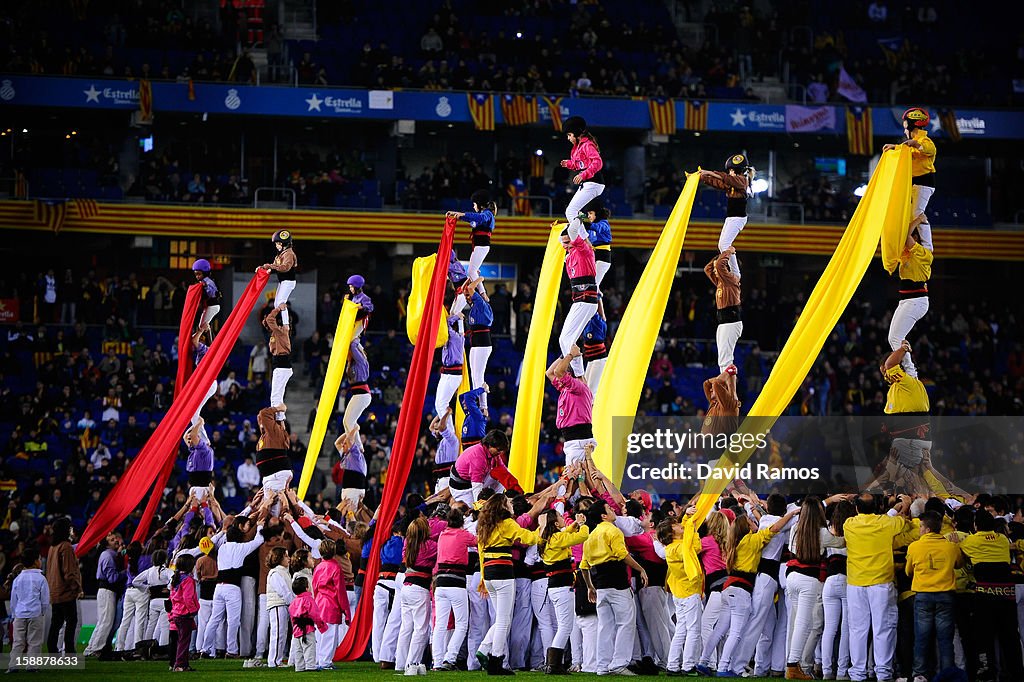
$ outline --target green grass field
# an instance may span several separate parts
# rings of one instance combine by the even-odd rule
[[[166,662],[103,662],[87,659],[84,670],[49,671],[23,675],[29,680],[70,680],[74,682],[97,681],[107,682],[137,680],[165,679],[169,674]],[[219,682],[237,682],[259,679],[287,679],[295,674],[292,669],[270,670],[265,668],[243,669],[241,660],[200,660],[192,662],[197,672],[181,676],[186,680],[215,680]],[[380,681],[400,677],[389,671],[381,671],[376,664],[361,662],[348,663],[337,663],[338,670],[310,673],[308,677],[338,677],[348,680]],[[452,682],[469,678],[484,680],[486,673],[461,671],[446,673],[428,672],[428,676],[442,682]],[[539,681],[547,677],[540,673],[517,673],[517,678]],[[596,678],[595,675],[573,674],[570,679]],[[707,680],[713,678],[672,678],[682,680]],[[662,674],[660,679],[668,679]]]

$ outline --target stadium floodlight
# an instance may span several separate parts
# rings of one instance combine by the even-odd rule
[[[769,187],[768,181],[762,178],[756,178],[751,185],[751,190],[754,194],[758,194],[767,191]]]
[[[853,192],[854,195],[858,197],[863,197],[865,193],[867,188],[867,184],[862,184],[856,188]]]
[[[544,153],[542,149],[538,148],[534,152],[536,156],[540,157],[544,155]]]

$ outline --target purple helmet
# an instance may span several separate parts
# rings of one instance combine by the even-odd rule
[[[364,287],[365,283],[365,279],[360,275],[353,275],[347,279],[347,284],[360,289]]]
[[[192,270],[202,272],[209,273],[211,270],[211,266],[208,260],[204,259],[197,259],[192,266]]]

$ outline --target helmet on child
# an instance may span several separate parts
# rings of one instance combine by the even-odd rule
[[[363,288],[365,284],[365,279],[360,275],[353,275],[348,278],[347,284],[359,289]]]
[[[489,191],[485,189],[474,191],[470,198],[471,202],[482,208],[486,207],[490,202],[491,199]]]
[[[290,231],[291,230],[283,229],[275,232],[272,238],[272,242],[277,243],[282,243],[286,247],[290,247],[292,244],[292,235]]]
[[[578,137],[587,130],[587,122],[582,116],[571,116],[563,122],[562,129],[563,133],[569,134],[570,133]]]
[[[912,107],[903,112],[902,120],[910,129],[917,128],[922,129],[927,127],[930,121],[930,115],[925,108],[918,107]]]
[[[211,266],[208,260],[204,259],[196,259],[192,265],[192,270],[195,272],[200,272],[209,273],[211,270]]]
[[[725,167],[726,171],[731,170],[744,171],[749,165],[748,160],[745,154],[739,153],[731,156],[726,162]]]

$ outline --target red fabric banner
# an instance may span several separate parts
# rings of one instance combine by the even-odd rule
[[[252,279],[189,382],[190,386],[204,388],[184,391],[180,398],[173,401],[168,412],[146,444],[108,495],[84,531],[76,549],[78,557],[86,554],[135,509],[165,466],[166,453],[178,443],[187,424],[205,396],[206,390],[215,379],[226,361],[249,316],[260,299],[269,275],[261,268]]]
[[[192,328],[202,299],[203,285],[197,282],[188,289],[182,316],[179,327],[178,348],[178,360],[173,399],[180,399],[184,395],[186,383],[193,371],[193,351],[191,343]],[[167,461],[152,490],[149,501],[132,539],[144,543],[148,537],[152,520],[161,501],[164,489],[172,473],[179,447],[177,441],[167,454]]]
[[[372,631],[373,591],[376,585],[380,568],[380,552],[384,543],[391,535],[390,529],[401,501],[420,434],[422,410],[417,408],[400,411],[381,503],[377,515],[378,527],[374,535],[365,576],[363,593],[349,630],[333,656],[335,661],[349,661],[358,659],[364,653]],[[423,406],[433,360],[434,343],[420,343],[415,346],[402,403],[407,406]],[[440,322],[440,315],[447,278],[447,256],[436,259],[419,332],[418,339],[435,339]],[[447,218],[437,254],[450,254],[455,232],[455,219]]]

